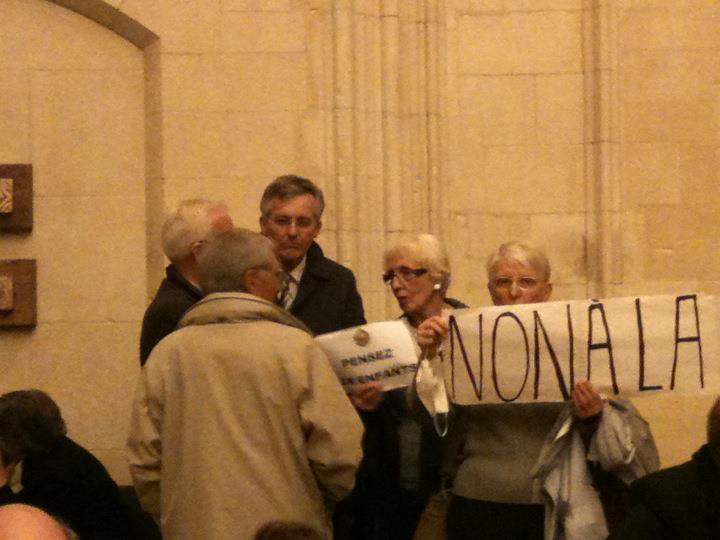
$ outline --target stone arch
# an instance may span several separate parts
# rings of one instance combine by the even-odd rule
[[[152,180],[161,168],[161,125],[159,114],[160,93],[158,84],[148,84],[148,81],[158,81],[160,77],[159,46],[159,36],[139,22],[103,0],[46,0],[52,3],[75,12],[110,30],[134,45],[143,52],[145,81],[145,163],[146,167],[145,190],[146,199],[145,206],[147,244],[146,245],[146,288],[148,297],[153,294],[155,283],[161,279],[164,263],[163,255],[153,247],[159,245],[159,233],[164,205],[161,184]]]
[[[102,0],[47,0],[51,2],[71,10],[92,20],[114,32],[143,50],[160,38],[153,32],[106,2]]]
[[[146,151],[149,136],[159,138],[160,132],[147,124],[159,100],[147,98],[160,93],[147,76],[160,73],[154,58],[160,41],[155,34],[102,1],[11,0],[3,5],[4,24],[13,47],[3,49],[4,83],[3,162],[33,164],[35,231],[29,234],[3,235],[2,258],[33,257],[38,261],[38,326],[32,331],[9,331],[0,338],[0,356],[3,368],[2,391],[32,386],[45,389],[60,405],[72,429],[72,436],[96,454],[120,481],[128,481],[123,449],[124,431],[118,428],[118,411],[129,411],[129,402],[138,367],[131,352],[137,349],[137,331],[146,299],[147,260],[145,250],[149,158],[160,160],[159,154]]]

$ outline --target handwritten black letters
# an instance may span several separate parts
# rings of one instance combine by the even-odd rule
[[[568,400],[576,380],[586,378],[607,395],[635,395],[650,391],[696,392],[718,390],[717,327],[716,305],[712,296],[685,294],[677,296],[652,296],[591,301],[558,302],[518,306],[506,306],[457,311],[449,318],[450,332],[444,355],[446,385],[452,401],[462,404],[486,402],[546,401]]]

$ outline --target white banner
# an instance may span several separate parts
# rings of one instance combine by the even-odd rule
[[[569,399],[574,383],[583,378],[590,380],[597,389],[608,396],[622,395],[627,397],[658,391],[672,391],[682,393],[720,392],[720,359],[718,355],[718,324],[717,307],[713,297],[699,294],[685,294],[674,296],[649,296],[492,307],[450,311],[450,332],[444,344],[443,363],[446,386],[451,401],[463,405],[499,402],[558,401]]]
[[[369,324],[319,336],[314,338],[327,355],[335,372],[344,388],[348,391],[355,385],[375,381],[379,382],[384,391],[407,386],[411,383],[417,368],[418,353],[416,349],[414,340],[406,326],[401,320],[396,320]]]

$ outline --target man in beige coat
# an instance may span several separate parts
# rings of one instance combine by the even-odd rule
[[[159,516],[164,539],[213,540],[250,538],[261,525],[271,520],[299,521],[318,529],[328,539],[331,535],[329,506],[349,493],[361,455],[362,424],[330,368],[328,361],[300,321],[272,303],[276,296],[280,271],[270,239],[240,228],[219,235],[208,243],[199,260],[203,289],[209,294],[185,313],[178,330],[157,344],[144,368],[135,401],[128,444],[131,473],[143,508]]]

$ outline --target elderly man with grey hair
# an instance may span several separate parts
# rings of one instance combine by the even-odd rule
[[[274,304],[281,270],[269,239],[249,231],[237,229],[218,234],[208,242],[200,256],[201,285],[208,295],[185,313],[177,330],[156,346],[142,373],[133,412],[128,444],[131,472],[143,508],[159,516],[164,537],[176,539],[211,538],[215,540],[250,538],[263,523],[278,519],[305,523],[331,538],[330,505],[350,493],[361,454],[362,425],[323,354],[302,322]]]
[[[325,256],[316,239],[322,229],[322,216],[325,205],[323,191],[309,179],[294,175],[285,175],[277,178],[266,187],[260,202],[261,217],[259,221],[262,233],[275,242],[275,250],[285,275],[282,291],[279,300],[288,311],[301,320],[317,335],[332,332],[366,323],[362,301],[357,289],[355,278],[351,270]]]
[[[197,258],[204,243],[212,233],[229,229],[234,226],[224,203],[209,201],[205,199],[190,199],[181,202],[168,216],[162,228],[161,234],[163,251],[171,263],[166,269],[166,276],[145,313],[142,325],[140,344],[140,358],[141,366],[145,363],[156,344],[175,329],[183,313],[204,295],[199,286],[199,272]]]

